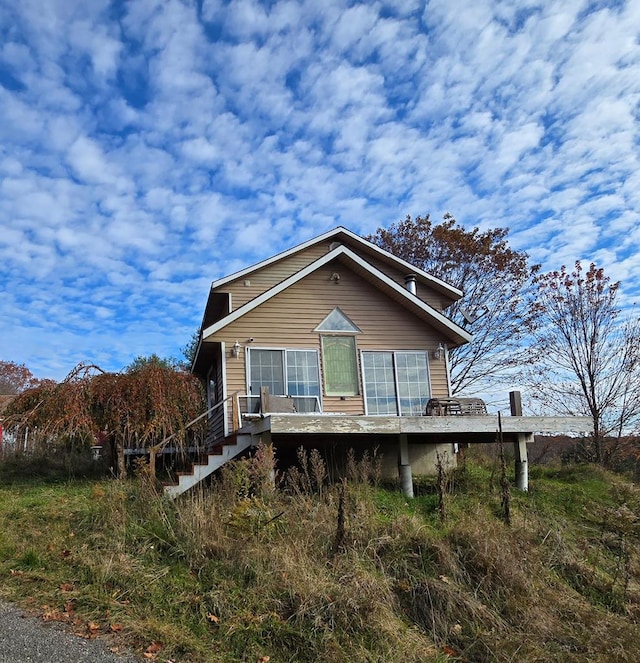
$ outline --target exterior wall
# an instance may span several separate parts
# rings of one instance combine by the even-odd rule
[[[416,295],[423,301],[437,310],[441,312],[454,301],[445,297],[435,290],[421,283],[416,283]],[[394,268],[376,257],[367,255],[366,259],[369,263],[378,269],[401,286],[406,288],[405,279],[407,272]]]
[[[232,296],[232,306],[234,310],[253,299],[302,269],[324,255],[329,251],[329,243],[320,243],[294,255],[290,256],[220,287],[220,292],[230,292]]]
[[[210,414],[209,425],[210,434],[214,440],[223,439],[225,435],[224,425],[225,417],[225,407],[220,407]],[[216,382],[215,392],[212,396],[214,401],[218,402],[223,400],[223,388],[224,380],[222,364],[222,358],[220,349],[217,350],[216,357],[216,362],[210,378]],[[215,404],[212,401],[211,405]]]
[[[383,294],[340,262],[336,261],[323,267],[212,336],[209,340],[226,343],[227,395],[236,391],[246,393],[246,358],[244,350],[237,359],[229,351],[236,341],[246,348],[248,339],[253,338],[252,347],[299,348],[321,350],[320,334],[313,331],[334,308],[339,307],[363,332],[356,335],[356,350],[428,350],[432,396],[445,398],[448,394],[445,362],[432,359],[431,354],[442,339],[438,333],[395,301]],[[323,411],[357,415],[364,414],[364,402],[362,394],[362,377],[360,372],[360,395],[348,397],[323,397]],[[331,273],[340,272],[340,283],[330,281]]]
[[[343,476],[346,471],[348,454],[352,450],[357,463],[361,460],[366,449],[372,463],[380,461],[382,477],[386,479],[399,479],[399,442],[396,436],[381,436],[339,436],[313,435],[303,438],[296,436],[286,436],[289,440],[276,435],[272,439],[279,469],[285,470],[291,465],[297,464],[297,450],[302,444],[309,449],[318,449],[324,458],[329,474],[335,478]],[[409,458],[413,476],[432,476],[437,474],[437,454],[440,454],[447,469],[454,469],[458,465],[453,443],[432,441],[428,442],[418,441],[409,441]]]
[[[321,242],[302,251],[263,268],[220,287],[220,292],[230,292],[232,296],[232,305],[234,310],[268,290],[329,252],[330,242]],[[404,287],[406,272],[393,267],[373,254],[363,254],[360,246],[344,241],[344,245],[350,248],[395,282]],[[437,291],[422,284],[417,284],[417,295],[425,302],[439,311],[453,302],[449,299]]]

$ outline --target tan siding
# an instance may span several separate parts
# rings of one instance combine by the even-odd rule
[[[324,255],[329,251],[329,243],[322,243],[312,246],[297,254],[290,256],[239,279],[226,284],[220,288],[220,292],[230,292],[232,296],[232,305],[234,310],[263,293]],[[391,279],[405,288],[406,270],[395,268],[371,253],[363,253],[359,245],[344,242],[345,245]],[[451,305],[451,301],[434,289],[418,282],[417,287],[418,297],[441,312],[445,306]],[[243,285],[246,281],[250,282],[248,286]]]
[[[447,387],[445,362],[432,359],[431,353],[443,338],[432,328],[407,311],[398,303],[384,295],[341,263],[327,265],[214,335],[211,340],[225,341],[227,345],[227,363],[228,393],[238,390],[244,393],[246,389],[245,360],[243,351],[238,359],[230,357],[230,349],[237,339],[243,347],[247,344],[247,339],[252,338],[254,347],[300,347],[320,350],[320,336],[312,330],[337,306],[363,331],[355,336],[358,350],[428,350],[432,393],[436,397],[447,397]],[[364,414],[363,396],[344,398],[323,398],[324,411]],[[328,279],[333,271],[339,271],[341,278],[337,285]]]
[[[409,272],[404,271],[393,267],[372,255],[367,255],[366,260],[372,265],[403,287],[406,287],[405,278]],[[450,304],[450,301],[443,301],[443,296],[435,290],[421,283],[417,283],[416,294],[421,300],[440,311],[442,311],[444,306]]]
[[[224,285],[220,288],[220,292],[230,292],[232,296],[232,305],[234,310],[268,290],[290,276],[296,273],[328,252],[329,248],[329,243],[319,243],[299,253],[285,258],[237,280]],[[248,286],[244,285],[245,281],[250,282]]]

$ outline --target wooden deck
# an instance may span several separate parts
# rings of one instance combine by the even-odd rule
[[[459,435],[495,435],[499,428],[498,415],[466,416],[428,416],[410,417],[388,416],[354,416],[330,414],[293,414],[274,413],[265,414],[263,418],[243,421],[240,432],[255,435],[269,432],[273,435],[288,434],[342,435],[347,434],[410,435],[433,436],[454,434]],[[504,434],[565,433],[589,433],[592,428],[592,420],[587,417],[547,417],[525,416],[503,416],[502,421],[502,429]]]

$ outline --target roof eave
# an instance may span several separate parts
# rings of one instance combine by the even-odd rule
[[[471,341],[472,336],[465,330],[388,277],[382,272],[343,245],[341,245],[315,261],[306,267],[237,309],[202,331],[203,340],[217,332],[307,276],[332,260],[339,258],[352,261],[373,278],[395,292],[406,305],[415,312],[419,312],[458,346]]]
[[[266,259],[215,281],[211,285],[211,290],[216,290],[227,283],[237,280],[267,266],[323,241],[327,241],[341,234],[345,235],[367,249],[376,253],[386,261],[401,266],[407,273],[415,274],[421,282],[427,284],[457,302],[463,295],[462,291],[370,242],[361,237],[343,226],[339,226],[333,229]]]

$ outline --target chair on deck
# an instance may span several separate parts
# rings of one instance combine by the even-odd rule
[[[260,387],[260,410],[262,414],[271,412],[276,413],[295,413],[296,411],[294,400],[290,396],[270,395],[268,387]]]
[[[427,403],[425,414],[427,416],[481,416],[487,414],[486,406],[483,400],[479,398],[431,398]]]

